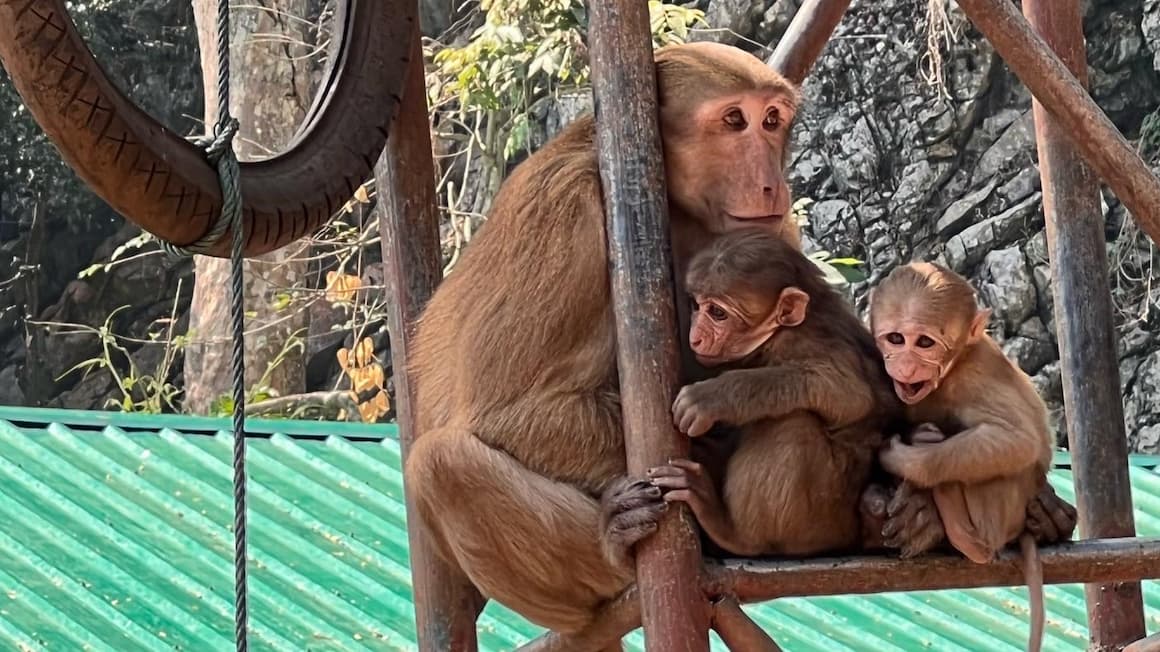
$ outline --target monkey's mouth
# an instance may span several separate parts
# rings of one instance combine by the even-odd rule
[[[934,383],[930,380],[908,383],[895,380],[894,385],[896,393],[900,400],[909,405],[917,403],[927,396],[934,388]]]
[[[780,214],[772,214],[745,216],[728,213],[727,214],[731,219],[739,222],[743,222],[748,225],[772,225],[776,224],[782,220],[784,216]]]

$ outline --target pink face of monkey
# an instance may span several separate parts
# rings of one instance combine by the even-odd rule
[[[797,326],[805,319],[809,298],[804,291],[792,286],[782,290],[772,306],[769,300],[738,295],[733,296],[725,295],[713,296],[694,294],[689,341],[690,346],[699,363],[709,367],[745,359],[770,339],[780,328]]]

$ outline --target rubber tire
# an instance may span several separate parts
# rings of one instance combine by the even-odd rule
[[[82,39],[62,0],[0,0],[0,59],[29,110],[65,160],[98,195],[123,216],[164,241],[183,246],[195,242],[210,230],[222,207],[217,173],[208,165],[201,150],[163,126],[132,102],[111,82]],[[303,126],[284,152],[270,159],[241,163],[247,257],[275,250],[312,233],[325,224],[373,172],[373,166],[385,146],[391,123],[398,111],[413,39],[418,37],[415,0],[338,0],[333,63]],[[206,255],[227,257],[231,235],[228,230]]]

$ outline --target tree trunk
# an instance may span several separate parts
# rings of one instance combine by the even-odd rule
[[[240,122],[234,145],[240,161],[265,158],[285,145],[303,120],[313,94],[317,57],[311,57],[310,0],[266,0],[231,12],[231,112]],[[306,253],[296,244],[245,262],[246,358],[246,386],[250,392],[261,382],[260,390],[282,395],[305,392],[304,347],[292,348],[305,336],[309,312],[295,300],[286,305],[285,297],[303,284],[307,274]],[[195,263],[196,278],[190,320],[190,340],[185,349],[185,412],[199,414],[211,413],[217,400],[230,394],[231,382],[229,292],[229,260],[197,256]],[[217,46],[216,16],[218,0],[193,0],[203,70],[207,132],[211,131],[217,115]],[[272,369],[267,369],[282,354],[284,358]]]

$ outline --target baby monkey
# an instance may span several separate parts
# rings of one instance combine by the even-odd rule
[[[919,489],[931,491],[949,543],[977,564],[992,561],[999,550],[1018,538],[1021,544],[1032,609],[1031,651],[1040,649],[1044,619],[1042,577],[1034,538],[1026,529],[1028,505],[1045,485],[1053,449],[1046,408],[1027,375],[1009,359],[985,330],[990,310],[977,308],[975,291],[965,279],[945,267],[928,263],[915,263],[897,268],[872,292],[870,304],[871,328],[898,397],[905,403],[908,422],[919,424],[907,444],[895,436],[879,457],[883,468]]]
[[[700,365],[724,369],[717,377],[683,387],[673,405],[674,420],[682,432],[697,438],[717,423],[741,427],[738,448],[728,459],[720,492],[702,465],[681,459],[648,471],[654,485],[666,491],[664,500],[687,502],[710,540],[734,555],[813,555],[861,548],[860,494],[867,484],[886,422],[901,416],[901,405],[894,395],[871,334],[813,262],[778,238],[749,228],[724,235],[690,261],[685,285],[693,300],[689,344]]]

